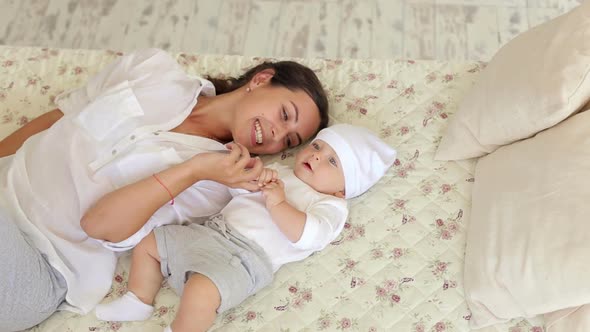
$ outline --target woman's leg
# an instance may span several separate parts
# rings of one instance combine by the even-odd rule
[[[128,288],[128,292],[122,297],[112,302],[98,305],[96,309],[96,315],[100,320],[115,321],[139,321],[148,319],[151,315],[153,311],[153,302],[155,297],[161,286],[163,279],[160,268],[160,258],[158,254],[156,241],[153,231],[133,249],[131,266],[129,275]]]
[[[0,211],[0,331],[19,331],[37,325],[50,316],[64,300],[67,289],[65,281],[61,275],[51,267],[45,258],[32,244],[29,240],[19,229],[13,221]]]
[[[213,323],[217,314],[217,309],[220,305],[221,301],[221,297],[219,291],[214,283],[209,278],[197,273],[193,273],[186,283],[181,299],[179,310],[171,326],[173,332],[185,332],[206,331]]]

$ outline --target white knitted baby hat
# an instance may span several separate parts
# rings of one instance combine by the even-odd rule
[[[315,139],[319,139],[329,144],[339,157],[343,171],[345,180],[345,199],[353,198],[362,194],[375,184],[385,173],[394,162],[396,158],[396,151],[369,130],[365,128],[346,124],[336,124],[322,130],[317,134]]]

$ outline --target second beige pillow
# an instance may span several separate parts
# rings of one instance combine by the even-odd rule
[[[529,317],[590,303],[590,221],[590,111],[585,111],[529,139],[503,147],[479,160],[475,172],[475,181],[472,194],[471,218],[467,236],[464,277],[466,299],[472,313],[471,323],[473,328],[484,327],[519,317]]]

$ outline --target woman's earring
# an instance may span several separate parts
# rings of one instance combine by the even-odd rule
[[[251,90],[250,86],[249,88],[248,86],[246,89],[246,93],[247,91],[249,93]]]

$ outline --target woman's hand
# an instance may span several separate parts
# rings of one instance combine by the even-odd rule
[[[241,188],[253,191],[258,190],[257,180],[262,172],[263,166],[262,162],[258,157],[254,158],[251,157],[247,148],[238,143],[231,143],[226,146],[230,149],[230,153],[215,152],[199,154],[193,157],[191,161],[194,166],[195,174],[199,179],[215,181],[234,188]]]

